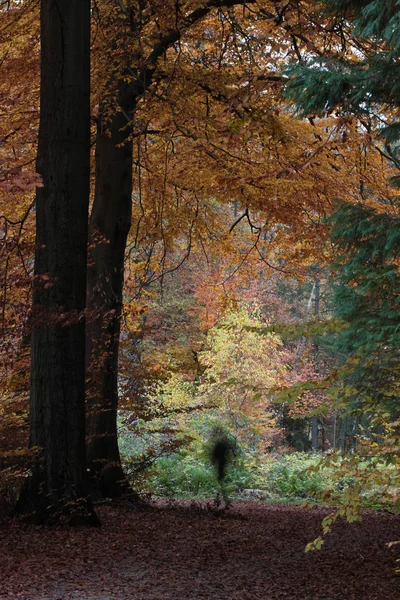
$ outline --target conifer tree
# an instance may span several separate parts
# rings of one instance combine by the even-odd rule
[[[321,15],[327,17],[335,15],[332,28],[342,31],[342,43],[340,47],[336,41],[324,56],[311,55],[306,61],[294,64],[285,71],[290,77],[286,90],[287,96],[295,101],[302,115],[322,115],[340,106],[341,114],[346,113],[361,116],[378,113],[382,106],[397,110],[400,103],[399,68],[398,63],[400,48],[400,4],[396,2],[382,2],[378,0],[324,0],[325,10]],[[395,117],[387,126],[381,129],[380,135],[389,142],[395,142],[400,134],[400,125]]]
[[[358,414],[383,412],[395,418],[398,411],[400,372],[399,368],[400,350],[400,337],[398,333],[400,318],[400,306],[398,300],[400,293],[400,276],[398,265],[400,254],[400,219],[358,205],[343,205],[331,218],[331,237],[339,254],[335,268],[336,274],[335,313],[346,323],[345,327],[336,337],[336,349],[350,357],[351,368],[345,371],[342,383],[347,384],[342,388],[349,408]]]
[[[399,386],[398,362],[400,345],[398,338],[399,307],[397,302],[400,286],[398,263],[400,255],[399,202],[395,189],[387,197],[378,198],[360,181],[362,202],[358,204],[351,203],[349,198],[341,198],[342,205],[331,218],[332,239],[339,254],[337,269],[339,285],[336,296],[336,312],[347,324],[337,341],[352,363],[343,380],[350,386],[344,389],[350,405],[357,410],[374,412],[385,409],[393,416],[398,412]],[[289,78],[286,88],[286,95],[294,100],[302,116],[321,116],[336,110],[339,117],[354,116],[374,139],[378,150],[387,161],[387,172],[396,173],[390,179],[393,186],[398,187],[400,162],[400,123],[397,118],[400,102],[399,70],[398,63],[400,48],[400,3],[375,0],[325,0],[322,15],[332,19],[333,26],[342,31],[342,45],[333,45],[327,56],[311,56],[303,63],[291,65],[286,71]]]

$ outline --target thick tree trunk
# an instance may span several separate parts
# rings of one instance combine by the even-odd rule
[[[118,376],[118,356],[123,287],[124,253],[131,222],[132,184],[132,118],[137,100],[151,84],[157,62],[173,44],[180,39],[181,33],[178,28],[167,32],[155,45],[145,61],[146,65],[142,71],[138,71],[136,80],[129,83],[118,82],[118,104],[121,110],[112,116],[109,123],[103,122],[104,107],[100,109],[96,146],[96,178],[94,202],[90,222],[90,256],[88,268],[88,308],[89,320],[87,328],[87,462],[94,484],[94,497],[119,497],[129,489],[121,467],[117,436]],[[210,2],[210,6],[194,10],[185,21],[184,27],[188,28],[209,13],[218,3]],[[122,7],[122,14],[129,18],[132,35],[136,35],[140,28],[131,20],[134,15]],[[143,60],[136,56],[138,69]],[[129,72],[129,80],[135,68]]]
[[[132,179],[132,117],[138,99],[152,83],[157,62],[173,44],[181,38],[181,32],[178,28],[166,32],[165,36],[158,40],[145,61],[136,57],[138,69],[135,80],[129,83],[119,82],[118,103],[121,111],[114,114],[109,121],[103,123],[103,106],[100,110],[96,146],[96,178],[94,202],[90,222],[90,256],[88,270],[88,307],[89,321],[87,327],[87,461],[95,486],[94,497],[118,497],[127,491],[128,486],[121,467],[117,438],[118,376],[118,356],[123,287],[124,256],[127,237],[131,223]],[[185,20],[183,28],[187,29],[210,12],[218,3],[210,2],[209,6],[194,10]],[[132,35],[137,35],[138,27],[130,21]],[[142,62],[147,64],[141,71],[139,66]],[[135,70],[130,69],[128,81]],[[127,10],[122,13],[127,17]]]
[[[85,497],[87,493],[85,459],[85,324],[83,316],[86,300],[86,276],[88,221],[90,133],[89,95],[90,91],[90,0],[41,0],[41,107],[37,169],[43,179],[44,187],[37,190],[36,218],[35,286],[33,300],[33,326],[31,350],[31,382],[30,445],[40,448],[39,457],[22,491],[16,510],[37,522],[47,523],[94,524],[98,522]]]
[[[89,225],[89,256],[87,302],[88,313],[87,334],[87,461],[94,485],[93,497],[97,498],[118,497],[128,492],[129,488],[121,467],[117,436],[118,381],[118,357],[121,314],[123,303],[124,262],[127,239],[131,224],[132,202],[132,115],[134,107],[134,96],[131,86],[121,84],[118,101],[121,111],[114,114],[110,123],[103,123],[103,110],[100,109],[96,143],[96,177],[94,201]]]

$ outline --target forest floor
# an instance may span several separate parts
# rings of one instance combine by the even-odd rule
[[[249,502],[234,502],[229,510],[218,513],[213,512],[211,502],[157,501],[148,510],[138,511],[124,507],[101,507],[98,511],[102,521],[102,528],[57,528],[28,526],[11,521],[0,524],[0,600],[49,600],[281,600],[400,600],[400,576],[394,573],[400,553],[400,545],[387,546],[387,542],[400,539],[400,518],[387,513],[365,512],[362,523],[351,524],[339,522],[320,551],[304,553],[305,545],[321,533],[321,520],[328,509],[320,507],[305,509],[295,506]]]

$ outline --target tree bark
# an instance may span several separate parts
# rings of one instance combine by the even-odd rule
[[[97,518],[88,503],[85,462],[85,330],[86,279],[90,161],[90,0],[41,0],[41,105],[37,167],[45,186],[36,190],[36,249],[35,253],[31,365],[30,446],[40,449],[30,477],[26,481],[15,511],[39,523],[98,524]]]
[[[319,425],[318,418],[315,416],[312,417],[311,428],[311,442],[312,450],[315,452],[319,451],[318,450],[318,441]]]
[[[132,117],[135,101],[131,86],[121,83],[118,101],[120,110],[113,115],[108,126],[103,123],[104,107],[100,107],[96,143],[96,178],[94,199],[89,228],[89,255],[87,301],[88,314],[87,335],[87,461],[93,483],[93,498],[115,498],[128,493],[129,487],[121,466],[117,435],[118,377],[118,358],[121,315],[123,304],[124,262],[127,239],[131,224],[132,204]]]

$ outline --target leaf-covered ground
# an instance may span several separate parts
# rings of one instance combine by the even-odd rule
[[[320,523],[326,508],[303,509],[293,506],[235,502],[230,510],[217,515],[209,510],[207,503],[174,502],[168,503],[159,501],[152,509],[140,512],[131,509],[102,507],[99,511],[103,525],[100,529],[36,527],[7,522],[0,525],[0,599],[49,600],[79,599],[96,600],[279,600],[400,600],[400,576],[395,574],[396,560],[399,556],[400,546],[387,547],[386,543],[400,538],[400,518],[386,513],[366,513],[361,524],[338,523],[321,551],[305,554],[304,545],[320,533]]]

